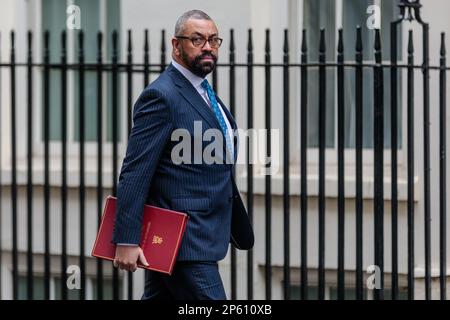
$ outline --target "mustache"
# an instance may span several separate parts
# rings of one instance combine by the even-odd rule
[[[217,61],[217,56],[211,53],[205,53],[196,57],[196,60],[199,61],[204,58],[208,57],[213,59],[214,63],[215,62]]]

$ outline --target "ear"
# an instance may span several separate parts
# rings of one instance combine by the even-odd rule
[[[173,51],[175,54],[175,55],[179,56],[180,54],[179,46],[180,44],[179,40],[177,38],[173,37],[171,40],[172,45],[173,49]]]

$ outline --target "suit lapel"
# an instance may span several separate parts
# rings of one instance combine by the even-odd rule
[[[200,95],[197,91],[187,79],[170,63],[168,70],[175,82],[181,94],[190,104],[204,119],[210,126],[220,129],[220,125],[215,115],[209,106]]]
[[[216,128],[221,130],[220,124],[211,108],[204,100],[198,92],[192,85],[190,81],[185,78],[171,63],[166,69],[174,80],[181,94],[190,104],[204,119],[211,127]],[[216,96],[217,100],[220,104],[224,111],[228,119],[234,132],[237,128],[237,126],[232,115],[225,106],[218,96]],[[236,151],[237,146],[237,142],[236,139],[233,139],[234,150]],[[226,147],[224,143],[224,152]],[[236,152],[235,153],[235,161],[236,159]]]

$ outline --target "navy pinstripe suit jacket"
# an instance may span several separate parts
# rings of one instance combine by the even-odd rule
[[[250,249],[254,242],[253,231],[232,174],[233,164],[206,164],[202,158],[199,164],[194,163],[194,147],[191,148],[192,163],[175,164],[171,158],[172,148],[180,142],[171,140],[171,134],[176,129],[186,129],[194,138],[194,121],[201,121],[202,134],[209,128],[221,129],[213,112],[189,81],[174,67],[170,64],[166,70],[142,92],[134,106],[133,113],[133,124],[119,177],[117,191],[117,208],[113,242],[139,244],[141,235],[141,222],[144,203],[184,212],[190,216],[177,260],[194,261],[218,261],[225,257],[230,241],[239,249]],[[223,108],[234,130],[238,129],[236,123],[228,110]],[[234,138],[235,160],[237,157],[237,139]],[[201,141],[203,149],[211,142]]]

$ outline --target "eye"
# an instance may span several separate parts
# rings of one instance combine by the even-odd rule
[[[195,45],[200,45],[202,42],[203,41],[202,38],[198,37],[194,37],[193,36],[192,41],[194,44]]]

